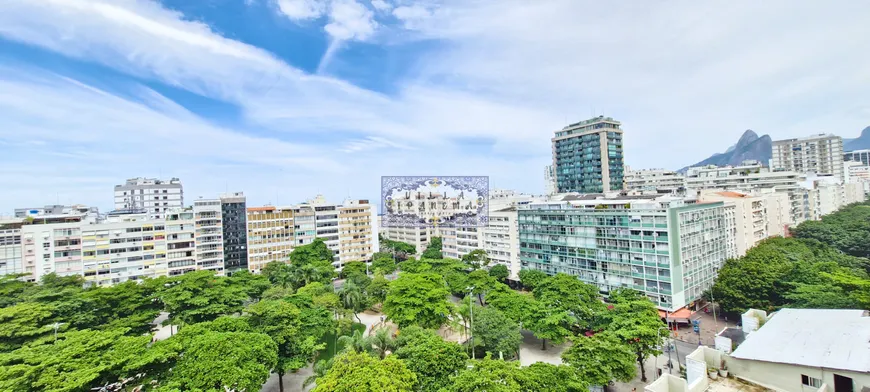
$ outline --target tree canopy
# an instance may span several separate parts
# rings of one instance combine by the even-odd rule
[[[441,276],[433,273],[414,274],[410,273],[403,273],[394,281],[390,282],[388,293],[383,305],[383,310],[387,317],[401,327],[417,325],[427,328],[438,328],[444,323],[452,312],[452,307],[447,300],[448,292]]]
[[[315,392],[411,392],[417,381],[416,375],[407,367],[403,361],[393,356],[388,357],[382,360],[368,354],[349,351],[341,354],[333,360],[332,366],[324,376],[317,378]]]

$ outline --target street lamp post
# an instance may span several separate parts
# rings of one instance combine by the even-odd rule
[[[470,315],[469,334],[470,346],[472,355],[472,359],[476,359],[475,358],[473,335],[473,291],[475,287],[473,286],[468,288],[469,292],[469,309]]]
[[[52,326],[54,330],[54,341],[56,344],[57,336],[57,332],[60,326],[64,324],[63,323],[55,322]]]

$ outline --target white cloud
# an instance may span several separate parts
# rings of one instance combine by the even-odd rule
[[[277,0],[278,10],[292,20],[299,20],[314,19],[323,15],[326,10],[326,1],[322,0]]]
[[[350,170],[340,178],[352,189],[377,181],[376,175],[432,172],[430,167],[492,175],[520,189],[542,190],[541,167],[547,163],[551,133],[566,123],[603,113],[621,120],[626,131],[627,162],[633,166],[678,168],[731,145],[747,127],[779,139],[825,131],[853,137],[869,123],[861,108],[869,108],[870,58],[870,28],[864,19],[870,5],[859,2],[843,2],[834,7],[812,1],[772,1],[740,4],[702,3],[666,5],[641,3],[619,4],[574,0],[530,1],[484,1],[450,0],[413,4],[399,1],[393,15],[416,30],[394,34],[432,41],[400,75],[389,96],[369,91],[338,79],[306,74],[259,48],[222,37],[203,24],[191,21],[153,2],[132,0],[7,0],[0,3],[0,36],[38,46],[82,60],[99,62],[134,75],[144,77],[238,105],[248,122],[274,132],[305,134],[351,134],[332,147],[354,152],[341,158]],[[336,23],[336,35],[376,43],[393,29],[377,25],[367,12],[351,6],[338,19],[357,22]],[[492,140],[491,150],[466,152],[456,140]],[[409,151],[379,142],[374,137],[416,149]],[[323,176],[313,173],[307,180],[324,185]],[[36,128],[33,137],[42,140],[46,131]],[[300,173],[291,181],[308,187]],[[320,15],[329,16],[336,10],[327,6]],[[0,128],[10,121],[0,117]],[[393,46],[382,47],[389,54]]]
[[[373,7],[379,11],[384,11],[382,12],[390,11],[393,7],[391,4],[383,0],[371,0],[371,3]]]
[[[330,21],[324,28],[326,32],[336,40],[354,40],[363,41],[371,37],[377,28],[378,24],[374,19],[372,11],[354,0],[334,0],[331,2],[329,15]]]
[[[432,12],[425,7],[419,4],[414,4],[410,6],[399,6],[392,11],[393,15],[404,23],[404,27],[410,29],[416,29],[419,23],[432,16]]]

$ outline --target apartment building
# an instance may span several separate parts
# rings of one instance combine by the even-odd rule
[[[373,253],[377,252],[379,247],[377,226],[375,225],[377,210],[366,200],[346,200],[338,209],[338,220],[339,240],[338,249],[339,263],[338,268],[342,268],[344,264],[353,261],[366,261],[371,260]]]
[[[247,212],[246,205],[246,198],[242,192],[237,192],[220,195],[221,210],[224,270],[229,274],[241,270],[246,270],[248,266],[247,230],[246,217]]]
[[[265,206],[263,207],[247,207],[247,214],[248,264],[248,269],[253,272],[259,272],[271,261],[287,261],[295,245],[295,238],[294,217],[292,207],[285,207]]]
[[[24,269],[23,273],[31,274],[24,279],[31,281],[38,281],[44,274],[55,273],[60,276],[82,275],[82,251],[81,230],[86,214],[79,214],[69,213],[58,215],[43,215],[36,218],[26,218],[21,228],[22,254],[23,258],[22,265]]]
[[[545,195],[551,195],[557,193],[557,187],[554,166],[550,165],[545,167],[544,183],[545,181]]]
[[[586,193],[605,192],[623,189],[623,148],[621,123],[609,117],[600,116],[569,125],[556,132],[552,142],[553,164],[557,193],[575,192]]]
[[[752,193],[761,190],[770,190],[786,194],[791,204],[789,222],[797,224],[807,219],[806,207],[807,197],[804,187],[807,178],[805,174],[787,171],[772,171],[757,161],[744,161],[741,165],[720,167],[713,165],[689,168],[687,172],[686,187],[694,191],[707,189],[730,190]]]
[[[861,150],[857,150],[845,152],[843,155],[844,161],[848,161],[859,162],[864,166],[870,166],[870,149],[865,149]]]
[[[561,200],[534,203],[518,209],[518,218],[521,264],[523,269],[536,269],[550,274],[565,273],[576,276],[582,281],[596,285],[605,294],[617,288],[628,287],[642,292],[663,310],[674,311],[687,306],[700,298],[703,291],[711,286],[718,270],[726,259],[729,233],[726,220],[724,203],[716,202],[698,204],[686,199],[670,196],[627,196],[592,194],[588,195],[566,195]]]
[[[221,199],[199,199],[194,202],[193,208],[195,227],[195,243],[196,269],[200,270],[204,269],[214,271],[219,274],[224,274],[224,247]]]
[[[21,228],[23,222],[19,219],[5,220],[0,220],[0,276],[25,273],[23,262]]]
[[[844,164],[844,174],[845,178],[844,183],[849,183],[864,182],[862,183],[870,182],[870,166],[864,164],[860,162],[852,161],[845,161]]]
[[[676,172],[663,169],[644,169],[636,170],[626,167],[625,176],[625,189],[629,190],[646,192],[667,193],[674,193],[686,187],[686,177]]]
[[[744,193],[729,191],[704,190],[698,193],[698,202],[724,202],[730,231],[729,241],[734,245],[728,257],[737,257],[745,255],[746,251],[762,240],[770,236],[768,229],[770,227],[767,208],[767,200],[761,196],[754,196]]]
[[[807,137],[773,141],[772,149],[771,167],[775,170],[791,171],[804,174],[831,175],[844,181],[843,166],[844,155],[842,138],[831,134],[819,134]]]
[[[43,207],[25,208],[16,208],[14,212],[15,218],[21,218],[26,219],[32,222],[41,223],[48,221],[56,221],[66,216],[76,216],[75,220],[87,223],[97,223],[103,219],[97,207],[91,207],[83,205],[48,205]]]
[[[114,186],[114,210],[135,210],[144,209],[150,219],[164,219],[167,209],[183,207],[183,188],[180,180],[176,178],[165,181],[154,178],[147,178],[139,177],[126,180],[125,184]]]
[[[316,214],[313,206],[309,205],[297,205],[292,208],[294,216],[294,232],[295,246],[311,244],[316,237]]]
[[[168,272],[165,221],[150,219],[149,213],[141,213],[122,211],[108,214],[106,221],[100,224],[82,225],[81,230],[82,273],[87,284],[100,286],[118,284],[126,281],[165,276]]]
[[[192,208],[182,209],[177,208],[168,210],[165,214],[165,230],[167,255],[166,259],[167,263],[167,274],[170,276],[175,276],[196,270],[196,225],[195,214]]]
[[[390,227],[381,227],[380,232],[384,238],[394,241],[404,242],[414,246],[418,254],[424,251],[433,237],[442,237],[441,229],[437,227],[420,227],[416,226],[408,227],[400,227],[392,226]]]

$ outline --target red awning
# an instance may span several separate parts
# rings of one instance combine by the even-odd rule
[[[667,312],[663,310],[659,310],[659,314],[662,319],[667,317],[667,321],[674,321],[689,320],[694,312],[686,308],[681,308],[673,312]]]

